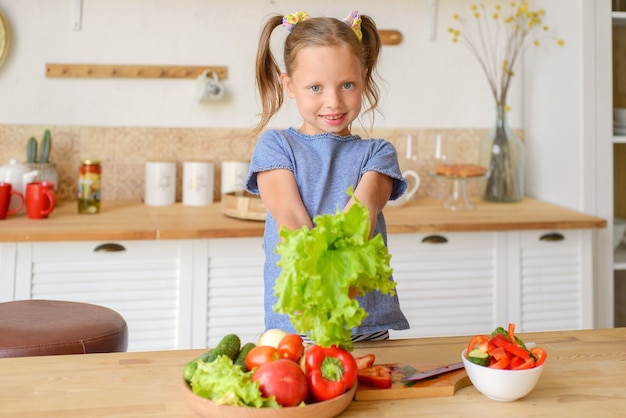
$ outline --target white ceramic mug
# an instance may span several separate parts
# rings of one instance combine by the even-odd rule
[[[221,193],[223,194],[233,192],[241,192],[245,190],[245,181],[247,177],[249,169],[249,161],[223,161],[221,168]]]
[[[156,162],[146,162],[144,204],[152,206],[163,206],[170,205],[175,203],[176,187],[176,162],[171,162],[158,161]]]
[[[183,197],[182,204],[190,206],[204,206],[213,203],[214,183],[214,167],[212,162],[193,161],[183,162]]]
[[[420,178],[416,171],[411,170],[407,170],[402,173],[404,178],[406,178],[409,185],[407,189],[404,194],[397,199],[392,201],[388,201],[386,206],[395,207],[400,207],[404,205],[410,201],[418,190],[420,185]]]
[[[205,70],[196,80],[196,90],[195,94],[196,100],[200,102],[205,101],[216,101],[223,98],[225,89],[217,74],[213,71]]]

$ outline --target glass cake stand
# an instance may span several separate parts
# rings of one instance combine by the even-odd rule
[[[437,179],[441,179],[450,182],[450,192],[447,198],[444,200],[443,207],[452,211],[467,211],[472,210],[475,208],[467,196],[467,189],[466,182],[483,178],[487,175],[464,177],[447,176],[436,174],[432,171],[429,171],[428,174]]]

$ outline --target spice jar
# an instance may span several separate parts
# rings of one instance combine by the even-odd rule
[[[100,208],[100,194],[101,172],[101,165],[99,160],[86,159],[81,161],[81,165],[79,170],[78,193],[78,212],[91,214],[98,213]]]

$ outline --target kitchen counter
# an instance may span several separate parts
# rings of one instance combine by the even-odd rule
[[[196,349],[164,351],[13,358],[0,359],[0,381],[4,382],[0,395],[0,417],[62,417],[66,418],[92,416],[141,417],[197,417],[181,395],[182,370],[185,363],[204,351]],[[460,388],[454,396],[386,401],[353,401],[340,417],[385,417],[428,416],[451,417],[594,416],[624,416],[626,412],[626,328],[605,329],[518,334],[527,342],[533,341],[546,350],[548,357],[542,377],[533,391],[524,398],[510,403],[493,401],[483,396],[472,386]],[[356,343],[354,355],[375,354],[377,363],[408,362],[427,359],[441,365],[459,361],[461,352],[470,337],[452,337],[411,339]]]
[[[72,201],[61,201],[47,219],[30,220],[25,214],[9,216],[0,222],[0,242],[51,241],[151,240],[160,239],[186,239],[240,237],[259,237],[263,235],[264,222],[241,220],[222,215],[220,202],[202,207],[185,206],[180,203],[162,207],[147,206],[139,202],[102,202],[100,214],[78,214],[76,203]],[[511,230],[605,228],[606,220],[530,198],[526,198],[520,203],[493,203],[480,200],[475,201],[475,211],[452,212],[442,207],[442,201],[434,199],[420,199],[402,207],[384,209],[388,233],[426,233]]]

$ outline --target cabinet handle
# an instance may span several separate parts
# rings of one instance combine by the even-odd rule
[[[422,243],[435,244],[439,244],[446,243],[449,241],[444,236],[438,235],[431,235],[427,236],[422,239]]]
[[[538,239],[541,241],[546,241],[551,242],[558,241],[562,241],[566,238],[560,233],[554,232],[550,233],[547,233],[543,235]]]
[[[94,250],[94,252],[119,252],[126,251],[125,247],[120,244],[114,243],[105,243],[97,246]]]

